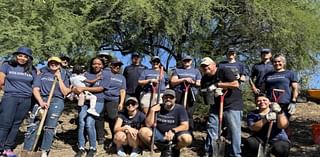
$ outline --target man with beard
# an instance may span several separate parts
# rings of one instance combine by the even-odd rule
[[[172,150],[173,156],[178,157],[180,153],[180,149],[187,146],[191,144],[192,140],[191,133],[187,130],[189,129],[188,116],[186,111],[183,106],[175,103],[176,96],[175,91],[170,89],[166,89],[163,95],[163,103],[161,104],[154,105],[151,109],[145,121],[147,127],[141,128],[139,132],[139,137],[145,144],[150,145],[152,136],[154,137],[155,144],[160,143],[164,143],[172,141],[176,145]],[[153,135],[152,128],[154,125],[156,122],[155,134]]]

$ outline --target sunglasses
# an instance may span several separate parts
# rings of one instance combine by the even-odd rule
[[[171,100],[175,98],[176,97],[169,95],[167,95],[162,98],[167,99],[171,99]]]
[[[126,103],[127,108],[129,106],[136,106],[137,104],[137,103],[133,101],[130,101]]]

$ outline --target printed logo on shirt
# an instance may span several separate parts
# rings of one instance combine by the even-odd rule
[[[175,117],[173,116],[162,115],[158,115],[158,117],[157,121],[160,122],[170,124],[175,124]]]
[[[283,75],[270,75],[272,76],[268,76],[267,79],[268,80],[280,79],[284,79],[286,77]]]
[[[7,74],[17,75],[21,76],[32,77],[32,75],[24,72],[8,71],[10,72]]]
[[[117,78],[111,77],[111,80],[114,81],[122,83],[123,81],[122,80]]]
[[[54,78],[50,78],[44,77],[42,78],[41,79],[41,80],[48,81],[49,81],[53,82],[54,80]]]

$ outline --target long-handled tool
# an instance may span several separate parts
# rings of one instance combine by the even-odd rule
[[[42,115],[41,122],[40,120],[39,126],[36,133],[35,139],[33,144],[32,151],[30,152],[23,152],[21,153],[21,157],[39,157],[41,156],[41,152],[37,152],[36,150],[38,142],[39,139],[42,132],[43,126],[45,122],[48,111],[48,110],[49,109],[44,109],[44,111]],[[47,101],[48,108],[50,107],[50,105],[53,95],[55,87],[57,82],[57,78],[55,77],[52,85],[51,88]]]
[[[223,116],[224,100],[226,93],[227,95],[228,90],[227,90],[223,93],[224,94],[220,96],[220,101],[219,118],[219,123],[218,134],[218,138],[214,144],[213,142],[213,156],[216,157],[224,157],[225,151],[225,147],[226,143],[224,139],[223,140],[221,133],[222,135],[222,130]]]
[[[151,150],[150,155],[153,156],[154,152],[154,142],[155,144],[154,138],[156,130],[157,114],[156,112],[155,114],[153,127],[152,125],[152,130],[153,134],[152,132],[151,143]],[[163,67],[161,66],[159,74],[159,80],[157,92],[157,97],[156,104],[159,104],[160,100],[161,85],[161,81],[163,78]]]
[[[272,130],[273,124],[275,122],[271,121],[269,123],[268,133],[267,131],[267,137],[263,147],[261,143],[259,145],[258,152],[257,156],[260,157],[267,157],[269,153],[269,146],[270,148],[269,141]],[[281,89],[272,89],[272,95],[275,102],[278,103],[281,97],[284,93],[285,91]],[[277,93],[279,94],[276,94]]]
[[[185,89],[184,96],[183,104],[184,108],[186,108],[188,99],[188,94],[190,86],[190,83],[188,83],[185,81],[184,80],[184,85]]]

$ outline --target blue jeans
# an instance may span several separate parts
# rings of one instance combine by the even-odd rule
[[[223,122],[227,128],[228,132],[228,136],[231,140],[231,144],[229,148],[230,155],[228,156],[241,157],[241,127],[242,111],[228,110],[229,111],[224,111],[223,116]],[[205,151],[210,154],[216,150],[212,150],[212,145],[218,138],[219,118],[217,113],[213,112],[213,110],[211,107],[207,126],[207,131],[208,133],[205,144]]]
[[[15,145],[15,140],[21,123],[30,108],[31,104],[31,96],[30,98],[26,98],[7,96],[3,96],[2,101],[0,107],[0,151],[7,149],[13,149]]]
[[[85,128],[88,135],[89,145],[90,143],[90,149],[96,149],[96,136],[95,121],[95,117],[87,113],[87,109],[89,108],[88,104],[86,104],[82,106],[79,113],[79,121],[78,136],[79,148],[84,148],[85,146],[85,136],[84,134]],[[96,106],[95,108],[98,113],[101,113],[103,109],[104,105],[104,102],[96,102]]]
[[[43,129],[44,130],[43,137],[41,144],[41,150],[49,151],[54,139],[55,129],[57,125],[59,117],[60,117],[64,108],[64,100],[60,98],[53,97],[49,107],[45,122]],[[39,123],[40,122],[31,122],[31,123],[28,127],[24,142],[24,149],[27,150],[31,150],[33,145],[35,141],[34,141]]]

